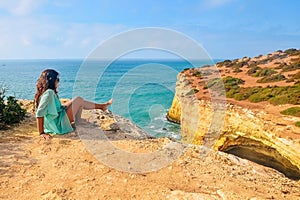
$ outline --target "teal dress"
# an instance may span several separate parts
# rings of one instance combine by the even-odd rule
[[[65,107],[63,106],[62,105],[57,95],[52,89],[49,89],[44,92],[40,98],[39,104],[36,113],[36,117],[44,117],[44,132],[47,133],[63,134],[74,131],[73,130],[73,129],[66,113]]]

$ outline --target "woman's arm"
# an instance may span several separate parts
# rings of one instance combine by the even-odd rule
[[[44,132],[44,117],[37,117],[37,127],[39,134],[43,134]]]
[[[46,92],[42,95],[40,100],[39,105],[36,112],[37,124],[37,128],[40,135],[42,137],[45,139],[50,139],[51,137],[50,135],[45,133],[44,130],[44,116],[45,116],[47,111],[47,107],[49,103],[49,102],[53,101],[54,90],[46,90]]]
[[[52,137],[48,134],[44,132],[44,117],[37,117],[37,125],[38,131],[40,136],[44,138],[46,140],[51,138]]]

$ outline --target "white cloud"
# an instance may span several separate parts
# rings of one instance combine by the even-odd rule
[[[46,0],[12,0],[8,1],[1,1],[0,4],[0,8],[1,8],[8,11],[9,12],[14,15],[20,16],[24,16],[29,14],[33,11],[40,7],[42,4],[46,2]]]
[[[24,17],[20,18],[16,16],[12,17],[0,18],[0,26],[2,27],[1,31],[0,44],[3,48],[0,48],[0,59],[17,58],[55,58],[78,57],[86,57],[99,43],[112,35],[128,29],[121,25],[91,24],[67,23],[55,21],[48,18],[41,17],[37,18]]]

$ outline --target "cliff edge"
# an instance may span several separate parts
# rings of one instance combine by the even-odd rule
[[[213,66],[206,66],[199,68],[186,69],[178,75],[175,94],[172,105],[167,116],[170,121],[180,123],[183,140],[189,143],[209,145],[215,149],[230,153],[256,162],[263,165],[276,169],[292,179],[300,179],[300,89],[300,50],[289,49],[284,51],[279,51],[251,58],[245,57],[241,59],[227,60],[217,63]]]

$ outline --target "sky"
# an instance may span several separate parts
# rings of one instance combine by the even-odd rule
[[[105,41],[121,33],[138,28],[153,27],[170,29],[181,33],[191,38],[201,45],[212,58],[229,59],[241,58],[245,56],[251,57],[275,51],[281,49],[300,48],[300,1],[294,0],[172,0],[155,1],[151,0],[53,0],[0,0],[0,59],[27,59],[70,58],[85,58],[98,46]]]

